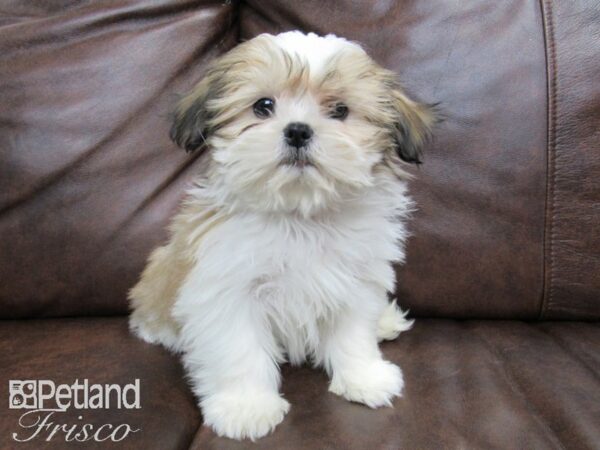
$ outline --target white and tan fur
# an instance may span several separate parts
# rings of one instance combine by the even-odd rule
[[[299,365],[306,361],[325,368],[331,379],[330,392],[374,408],[388,404],[403,391],[401,369],[382,358],[377,341],[395,338],[412,324],[395,304],[388,301],[388,293],[394,291],[395,277],[392,263],[404,261],[405,221],[413,207],[406,190],[406,177],[401,160],[415,162],[434,118],[426,107],[407,99],[395,81],[393,73],[380,67],[356,44],[337,37],[291,32],[275,36],[264,34],[238,46],[214,62],[203,79],[179,105],[172,131],[173,140],[188,150],[208,148],[209,168],[189,191],[179,214],[172,222],[169,242],[153,252],[139,282],[131,291],[131,330],[143,339],[180,353],[203,412],[204,422],[224,437],[256,439],[268,433],[282,420],[290,405],[279,393],[280,377],[278,365],[286,361]],[[315,132],[307,148],[311,165],[282,164],[290,151],[281,132],[290,121],[307,123]],[[251,105],[264,96],[275,100],[275,109],[269,117],[257,117]],[[343,121],[331,117],[330,109],[341,102],[349,108]]]

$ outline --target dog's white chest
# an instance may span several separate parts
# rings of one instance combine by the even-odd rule
[[[283,223],[275,221],[263,224],[264,230],[253,238],[257,251],[253,258],[253,271],[255,276],[249,287],[249,297],[264,310],[280,343],[292,362],[299,362],[318,345],[321,327],[332,321],[337,313],[346,305],[361,301],[366,286],[379,285],[382,291],[389,290],[394,282],[394,275],[389,262],[399,258],[400,243],[397,238],[400,224],[381,219],[342,218],[338,221],[320,222],[298,221]]]
[[[301,362],[319,346],[322,330],[328,328],[343,310],[368,310],[369,298],[385,299],[387,291],[394,290],[395,278],[392,262],[403,260],[406,234],[403,218],[410,207],[410,199],[404,195],[404,185],[398,185],[398,190],[375,190],[335,213],[331,212],[320,218],[306,218],[285,214],[240,213],[227,217],[202,238],[196,254],[196,263],[179,295],[176,307],[178,315],[184,316],[188,311],[202,309],[210,316],[217,306],[220,311],[230,308],[246,308],[252,311],[253,320],[258,320],[277,337],[278,344],[292,362]]]

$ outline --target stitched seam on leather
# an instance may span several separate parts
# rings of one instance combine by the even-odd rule
[[[544,271],[542,297],[539,314],[539,318],[544,319],[553,302],[554,284],[554,246],[555,232],[554,228],[555,212],[555,197],[554,193],[556,144],[555,140],[557,100],[556,92],[557,88],[556,63],[556,46],[554,32],[553,14],[551,0],[540,0],[544,33],[546,60],[547,88],[547,134],[546,199],[544,225],[543,261]]]
[[[499,366],[505,377],[506,382],[519,398],[523,400],[524,408],[528,410],[535,422],[539,424],[551,436],[555,439],[559,449],[567,450],[563,444],[559,436],[546,420],[541,413],[533,404],[526,395],[526,391],[520,385],[512,374],[512,371],[509,367],[504,356],[497,350],[495,346],[486,339],[480,331],[476,329],[476,323],[467,324],[475,337],[480,340],[485,348],[501,362]]]

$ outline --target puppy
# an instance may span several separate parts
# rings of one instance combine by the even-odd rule
[[[326,370],[331,379],[329,391],[373,408],[389,405],[404,387],[400,367],[383,359],[377,344],[381,339],[393,339],[412,325],[403,312],[387,298],[396,285],[392,264],[404,260],[405,220],[414,206],[407,193],[404,163],[420,163],[420,150],[435,118],[429,108],[410,100],[400,88],[393,73],[377,65],[359,45],[337,37],[289,32],[277,35],[263,34],[238,46],[212,63],[202,81],[178,104],[171,132],[172,139],[189,152],[210,148],[208,169],[189,191],[180,212],[171,223],[169,243],[153,252],[139,282],[131,291],[131,330],[145,341],[159,344],[180,353],[206,422],[221,436],[256,439],[271,432],[291,407],[279,392],[281,363],[301,364],[307,361]]]

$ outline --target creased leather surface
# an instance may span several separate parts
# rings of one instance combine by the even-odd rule
[[[549,94],[550,100],[548,162],[549,189],[547,203],[546,268],[545,300],[542,311],[543,318],[573,318],[600,319],[600,84],[598,75],[600,71],[600,3],[591,1],[585,2],[544,1],[545,26],[549,63]]]
[[[24,320],[0,322],[0,383],[5,387],[8,379],[37,378],[68,381],[77,377],[106,382],[126,383],[137,377],[142,379],[142,409],[130,412],[115,410],[85,412],[86,420],[96,424],[127,421],[142,424],[143,431],[111,448],[138,449],[167,449],[186,448],[196,430],[192,448],[205,450],[212,449],[386,449],[408,448],[485,449],[525,448],[530,449],[595,449],[600,441],[600,325],[591,323],[553,322],[530,324],[521,322],[483,321],[418,320],[414,329],[402,335],[398,341],[382,344],[384,354],[403,368],[406,386],[404,397],[394,402],[394,407],[375,410],[345,401],[327,392],[327,379],[323,372],[308,368],[283,367],[283,392],[292,405],[290,413],[274,433],[255,444],[219,438],[201,423],[193,398],[183,379],[178,361],[160,348],[141,343],[127,333],[125,318]],[[0,411],[0,448],[10,447],[8,440],[19,414],[2,407]],[[18,448],[65,448],[61,445],[23,446]],[[0,405],[7,405],[6,390],[1,388]]]
[[[127,311],[126,292],[135,282],[151,249],[166,238],[165,227],[199,162],[174,146],[168,139],[169,115],[176,101],[199,77],[206,62],[233,45],[231,29],[234,8],[221,2],[199,1],[101,1],[85,2],[4,2],[0,8],[0,317],[54,316],[123,313]]]
[[[0,448],[39,449],[91,448],[152,449],[186,449],[201,421],[195,400],[187,386],[178,358],[169,354],[161,348],[144,343],[128,333],[126,318],[88,318],[84,319],[67,319],[0,321]],[[65,424],[92,423],[96,428],[109,422],[115,425],[126,423],[141,430],[119,443],[68,442],[59,439],[60,433],[48,443],[41,439],[36,439],[29,443],[16,443],[11,440],[12,433],[20,432],[19,436],[30,436],[31,432],[20,431],[17,423],[24,410],[8,409],[8,380],[51,380],[58,384],[72,384],[77,379],[81,381],[86,378],[92,383],[125,385],[139,378],[141,386],[141,409],[111,409],[81,410],[72,409],[54,416],[54,423]],[[78,414],[84,418],[79,422]]]
[[[543,277],[543,251],[546,133],[546,71],[541,16],[538,1],[476,2],[435,1],[373,2],[276,1],[250,1],[240,14],[241,37],[245,39],[264,31],[275,32],[295,28],[322,33],[332,32],[359,42],[383,65],[396,71],[410,93],[426,102],[439,102],[446,121],[437,128],[435,143],[425,150],[425,161],[411,187],[419,209],[410,228],[414,235],[408,243],[407,264],[399,269],[399,301],[416,315],[463,317],[538,317]]]

